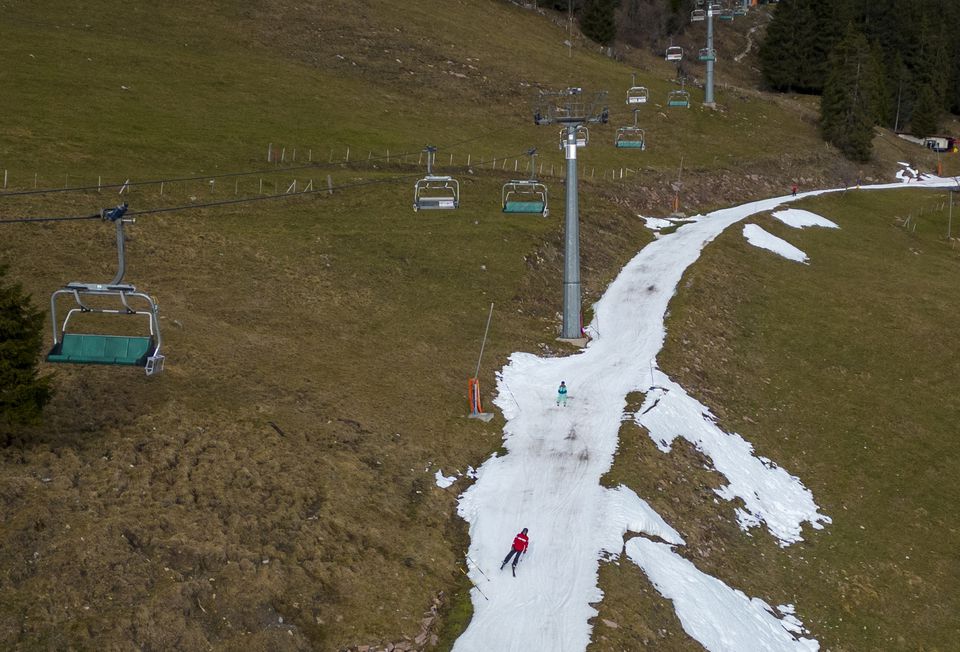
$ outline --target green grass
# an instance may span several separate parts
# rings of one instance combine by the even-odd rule
[[[438,490],[431,473],[476,466],[501,445],[500,429],[465,419],[467,377],[473,373],[489,303],[496,307],[480,377],[487,403],[495,386],[494,374],[512,350],[557,351],[563,197],[555,130],[532,125],[530,101],[536,88],[575,85],[610,90],[611,125],[596,128],[581,156],[582,261],[586,311],[625,262],[651,238],[635,215],[667,212],[672,181],[683,158],[685,209],[717,205],[782,189],[798,174],[825,183],[854,172],[818,141],[808,106],[730,88],[719,91],[720,110],[660,111],[673,70],[655,56],[635,51],[618,63],[578,40],[569,57],[562,28],[507,3],[403,3],[328,3],[323,10],[286,0],[225,1],[186,10],[94,0],[81,6],[8,1],[0,28],[6,62],[0,71],[0,163],[11,190],[248,170],[277,169],[264,160],[268,143],[318,163],[315,169],[186,182],[135,188],[123,197],[136,210],[253,196],[284,191],[293,179],[319,187],[405,176],[392,183],[281,200],[145,216],[129,229],[127,280],[159,299],[168,368],[158,379],[101,368],[56,367],[57,394],[42,427],[3,433],[0,470],[0,640],[8,647],[329,649],[415,636],[423,611],[442,590],[451,602],[438,631],[447,647],[470,616],[459,571],[466,537],[455,511],[456,490]],[[40,304],[65,281],[108,281],[116,268],[112,228],[93,221],[1,227],[0,257]],[[538,145],[551,196],[551,219],[501,214],[500,187],[531,145]],[[439,144],[438,170],[451,170],[463,183],[461,210],[414,214],[410,207],[421,147]],[[121,199],[108,191],[0,199],[0,217],[90,214]],[[622,100],[634,69],[654,100],[639,115],[651,144],[646,152],[622,152],[612,146],[616,126],[633,122]],[[893,142],[873,169],[886,173],[905,145]]]
[[[793,230],[765,216],[755,221],[805,251],[812,261],[804,267],[748,245],[736,226],[720,237],[686,276],[671,307],[666,348],[660,358],[663,368],[709,407],[725,428],[741,433],[757,450],[802,479],[833,523],[821,531],[805,530],[803,543],[781,550],[765,532],[753,530],[750,537],[731,531],[733,504],[713,504],[709,489],[720,481],[687,446],[661,456],[643,433],[628,425],[610,482],[627,481],[686,537],[685,553],[703,570],[773,604],[791,603],[825,650],[951,649],[957,639],[957,580],[958,510],[953,496],[960,490],[953,421],[959,407],[951,379],[960,371],[951,325],[960,294],[954,282],[960,261],[957,249],[945,240],[947,214],[939,210],[944,192],[849,192],[799,204],[840,224],[840,230],[815,229]],[[903,229],[897,218],[922,210],[916,231]],[[631,631],[650,626],[644,618]]]
[[[416,150],[429,141],[440,145],[473,140],[457,148],[458,158],[506,156],[539,144],[545,164],[563,164],[553,128],[535,128],[530,117],[536,88],[576,85],[610,90],[611,124],[595,129],[594,142],[612,144],[616,127],[633,121],[623,100],[632,69],[579,46],[567,58],[563,32],[531,12],[496,3],[444,6],[425,0],[405,4],[402,29],[397,29],[394,4],[370,2],[361,9],[347,2],[318,22],[316,12],[279,0],[250,9],[243,3],[225,1],[181,15],[151,5],[134,9],[139,28],[109,0],[99,0],[82,8],[11,8],[2,28],[9,64],[0,75],[8,91],[0,101],[6,119],[0,131],[0,154],[18,183],[31,182],[35,172],[52,181],[68,175],[122,177],[133,175],[243,169],[261,160],[270,142],[321,155],[351,147],[355,153]],[[717,98],[726,111],[664,109],[672,67],[654,60],[637,80],[651,88],[651,103],[639,114],[651,145],[644,154],[597,147],[588,151],[586,163],[606,170],[628,166],[676,168],[682,155],[688,167],[736,167],[738,159],[776,158],[762,137],[775,124],[781,140],[797,151],[817,148],[817,132],[765,98],[721,89]],[[693,90],[695,103],[703,93]]]
[[[556,337],[555,304],[560,291],[557,219],[503,215],[496,202],[470,202],[457,212],[413,213],[409,187],[382,184],[361,192],[299,198],[267,211],[258,206],[143,217],[129,231],[127,280],[158,298],[168,363],[162,377],[148,380],[134,370],[121,377],[99,368],[56,367],[57,394],[43,427],[12,433],[3,452],[4,544],[4,641],[55,641],[53,645],[176,645],[176,640],[234,645],[248,638],[263,649],[383,642],[417,634],[418,616],[440,591],[456,593],[452,574],[465,546],[452,492],[435,488],[431,473],[476,466],[501,443],[496,426],[466,420],[466,380],[474,371],[489,303],[496,305],[480,378],[486,401],[494,388],[493,373],[517,347],[536,350]],[[111,228],[97,221],[12,229],[3,251],[37,301],[67,279],[106,280],[115,266]],[[597,225],[584,260],[599,270],[616,270],[643,237],[638,221],[602,205],[584,209],[585,222]],[[464,192],[473,197],[498,197],[497,179],[465,178]],[[76,611],[91,605],[90,628],[66,630]],[[584,275],[594,297],[608,272]],[[458,599],[451,612],[462,626],[469,604]],[[38,625],[21,636],[15,623],[25,616]],[[452,614],[443,631],[449,641],[457,634]],[[40,606],[25,596],[54,595],[59,596]],[[43,560],[35,566],[22,555],[40,550]],[[292,638],[276,626],[280,618],[294,626]],[[78,555],[88,541],[99,553]]]

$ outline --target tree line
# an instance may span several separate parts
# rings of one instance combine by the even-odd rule
[[[867,160],[871,155],[873,129],[877,124],[921,137],[936,135],[945,111],[960,114],[960,2],[953,0],[781,0],[776,4],[759,52],[764,84],[768,90],[821,95],[821,128],[824,138],[853,160]],[[576,13],[583,35],[605,46],[618,41],[639,47],[658,45],[664,37],[683,30],[696,0],[550,0],[551,8]]]
[[[880,125],[921,137],[935,135],[945,112],[960,113],[960,4],[954,0],[832,0],[828,2],[808,0],[781,0],[775,9],[759,53],[765,85],[771,90],[821,94],[821,128],[824,138],[853,160],[869,159],[874,125]]]

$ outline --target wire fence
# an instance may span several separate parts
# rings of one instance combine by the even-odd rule
[[[307,150],[307,165],[291,166],[287,164],[297,162],[297,149],[278,148],[270,148],[269,161],[274,167],[241,172],[160,179],[141,180],[131,176],[111,176],[74,173],[26,172],[4,169],[0,186],[0,198],[74,192],[111,192],[122,196],[144,186],[154,186],[161,197],[175,192],[184,197],[201,192],[238,195],[242,193],[275,194],[286,188],[291,192],[325,183],[329,175],[321,174],[324,169],[333,166],[358,170],[366,168],[380,170],[387,168],[404,169],[427,169],[425,152],[391,152],[375,153],[371,149],[362,154],[347,146],[340,150],[328,149],[325,162],[311,161],[313,150]],[[504,156],[452,152],[439,155],[434,163],[442,169],[501,172],[529,177],[560,178],[566,175],[566,163],[559,157],[555,160],[543,160],[544,156],[539,153],[535,171],[531,169],[531,158],[518,153]],[[580,178],[618,180],[639,174],[641,168],[581,166]]]

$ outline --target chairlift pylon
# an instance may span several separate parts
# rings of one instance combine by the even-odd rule
[[[414,211],[427,210],[451,210],[459,207],[459,182],[451,176],[433,174],[432,168],[437,148],[433,146],[427,146],[423,151],[427,153],[427,175],[416,182],[414,190],[414,200],[413,205]]]
[[[45,360],[52,363],[94,364],[144,367],[147,376],[159,374],[163,368],[164,356],[160,354],[161,342],[157,302],[145,293],[137,291],[133,285],[122,283],[125,270],[125,239],[123,225],[134,220],[123,218],[129,206],[125,203],[111,209],[103,209],[101,217],[116,224],[119,267],[113,280],[105,284],[72,282],[51,294],[51,317],[53,333],[53,345]],[[148,324],[148,336],[135,336],[111,334],[67,332],[71,317],[87,313],[114,315],[146,316]],[[57,299],[62,296],[72,296],[77,306],[68,311],[62,323],[57,318]],[[122,307],[107,308],[93,302],[105,297],[118,298]],[[133,308],[131,299],[144,305],[141,309]]]
[[[510,180],[502,187],[501,202],[502,212],[512,214],[539,214],[546,218],[549,214],[548,199],[548,191],[546,185],[536,179],[536,149],[532,149],[527,153],[531,158],[531,174],[530,179],[522,180]]]

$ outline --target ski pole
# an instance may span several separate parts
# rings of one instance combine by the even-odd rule
[[[468,574],[461,567],[457,566],[457,568],[461,571],[471,584],[475,588],[476,588],[481,595],[485,598],[485,600],[489,601],[489,599],[475,583],[470,579]]]
[[[466,559],[471,562],[472,562],[475,568],[486,578],[488,582],[491,581],[491,580],[477,563],[468,555],[466,555]]]

